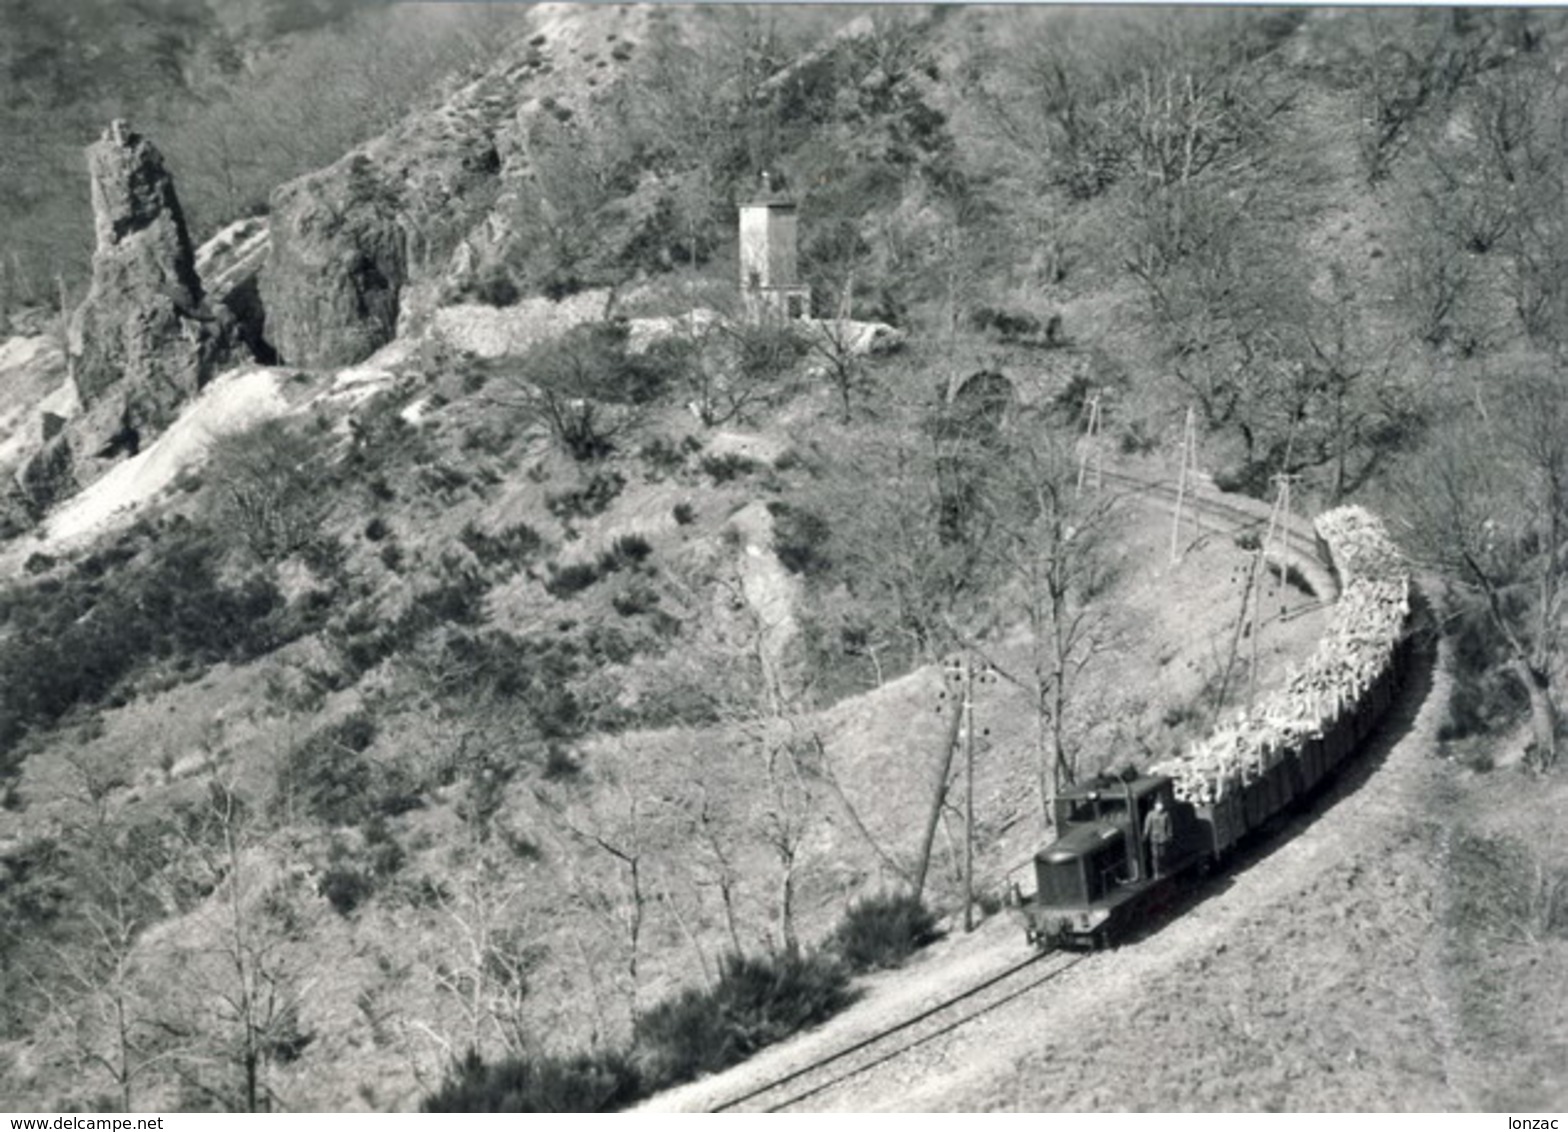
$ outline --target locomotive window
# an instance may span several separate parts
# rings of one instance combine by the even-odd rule
[[[1086,798],[1072,802],[1067,821],[1074,823],[1089,823],[1095,821],[1098,815],[1094,800]]]

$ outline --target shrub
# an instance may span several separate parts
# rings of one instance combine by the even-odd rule
[[[734,331],[738,370],[743,378],[752,381],[770,379],[780,375],[808,352],[808,342],[789,324],[765,323],[759,325],[739,327]]]
[[[649,1079],[664,1088],[734,1065],[760,1049],[837,1013],[853,1000],[845,969],[828,955],[791,950],[775,957],[729,956],[723,963],[719,980],[710,990],[689,989],[659,1004],[638,1019],[633,1038],[640,1056],[649,1067]]]
[[[551,514],[564,521],[579,517],[588,518],[601,514],[620,493],[625,485],[625,478],[615,471],[595,472],[583,486],[568,492],[549,494],[546,499],[546,505]]]
[[[364,530],[364,537],[369,541],[376,542],[385,538],[390,532],[390,528],[382,517],[377,516],[370,519]]]
[[[281,594],[269,576],[251,575],[231,584],[219,580],[219,562],[223,548],[207,529],[188,523],[170,525],[141,561],[128,560],[100,579],[87,567],[68,577],[50,576],[0,594],[8,630],[0,644],[0,753],[10,748],[29,729],[51,725],[73,708],[126,700],[130,681],[161,660],[184,679],[221,660],[245,661],[263,655],[289,640],[297,628],[290,622]]]
[[[545,779],[555,781],[576,778],[581,772],[581,765],[566,748],[556,743],[552,743],[547,746],[546,759],[542,772]]]
[[[629,1057],[613,1050],[567,1056],[523,1055],[488,1066],[472,1051],[439,1090],[421,1103],[424,1112],[552,1112],[567,1113],[616,1111],[645,1096],[644,1084]]]
[[[278,560],[298,551],[314,539],[326,515],[330,494],[323,490],[323,481],[331,474],[326,462],[327,447],[304,431],[281,420],[268,420],[216,441],[207,466],[215,477],[213,519],[223,532],[264,561]]]
[[[385,766],[364,756],[376,737],[375,722],[363,713],[355,713],[310,735],[288,754],[279,770],[273,809],[281,812],[297,805],[310,817],[329,827],[351,827],[374,821],[375,817],[400,814],[423,805],[416,786],[400,768]]]
[[[863,971],[898,966],[913,953],[937,939],[936,916],[913,894],[900,893],[874,896],[853,904],[834,933],[832,946],[852,971]]]
[[[511,306],[517,302],[521,296],[521,292],[505,267],[498,264],[493,264],[484,269],[470,287],[470,293],[480,303],[498,308]]]
[[[646,538],[637,534],[628,534],[617,538],[609,549],[598,558],[598,571],[601,576],[639,565],[652,553],[652,547]]]
[[[474,523],[469,522],[458,537],[484,566],[508,565],[515,570],[531,560],[544,546],[544,539],[527,523],[519,523],[493,535],[478,528]]]
[[[772,501],[767,506],[774,519],[773,543],[775,552],[780,561],[791,573],[809,576],[827,572],[832,565],[822,550],[829,537],[829,526],[825,520],[813,512],[789,506],[781,501]]]
[[[558,568],[553,564],[549,564],[549,576],[544,583],[546,591],[552,596],[558,599],[564,599],[586,590],[599,580],[599,573],[591,563],[576,563]]]
[[[715,484],[722,484],[755,472],[759,466],[755,461],[735,453],[728,453],[721,455],[706,455],[700,463],[701,470],[710,477]]]
[[[644,583],[639,582],[631,585],[612,598],[612,606],[618,614],[628,617],[634,616],[657,609],[659,598],[657,592]]]
[[[696,515],[695,507],[689,502],[683,501],[675,505],[672,511],[673,518],[678,525],[688,525],[695,521]]]
[[[582,398],[628,405],[645,405],[659,398],[668,386],[682,376],[690,362],[690,350],[684,343],[659,343],[641,355],[630,355],[627,351],[629,329],[625,323],[605,321],[575,326],[557,339],[534,348],[521,362],[523,375],[541,389],[565,398]]]
[[[354,863],[342,861],[330,862],[324,869],[318,881],[318,891],[339,915],[347,916],[373,893],[374,881]]]
[[[656,478],[680,471],[684,466],[687,453],[664,436],[658,436],[644,443],[639,452],[640,457]]]

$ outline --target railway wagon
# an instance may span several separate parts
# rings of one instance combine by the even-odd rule
[[[1410,638],[1405,635],[1393,651],[1388,666],[1358,703],[1349,706],[1322,729],[1322,734],[1282,748],[1276,760],[1242,783],[1239,789],[1196,804],[1178,802],[1178,807],[1191,804],[1200,831],[1201,847],[1213,864],[1244,838],[1268,825],[1275,817],[1312,798],[1344,763],[1371,735],[1394,702],[1407,670]]]
[[[1360,508],[1349,507],[1322,516],[1317,527],[1333,566],[1346,581],[1338,617],[1308,668],[1291,686],[1237,721],[1188,758],[1174,760],[1143,775],[1103,776],[1061,792],[1052,812],[1059,838],[1034,855],[1035,894],[1020,905],[1028,939],[1038,946],[1101,946],[1159,910],[1187,878],[1222,861],[1241,841],[1315,795],[1378,726],[1395,700],[1408,668],[1411,647],[1409,581],[1378,520]],[[1170,839],[1157,857],[1146,833],[1150,812],[1158,803],[1169,816]]]

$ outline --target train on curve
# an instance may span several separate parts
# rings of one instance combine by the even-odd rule
[[[1029,940],[1038,947],[1097,947],[1110,943],[1159,913],[1188,879],[1209,870],[1272,819],[1313,795],[1376,729],[1394,702],[1409,667],[1412,640],[1410,574],[1378,518],[1354,505],[1326,512],[1314,523],[1323,552],[1340,580],[1340,596],[1328,631],[1304,670],[1290,675],[1285,687],[1227,723],[1185,754],[1155,766],[1143,775],[1103,776],[1065,789],[1053,802],[1057,839],[1034,855],[1035,893],[1019,905]]]

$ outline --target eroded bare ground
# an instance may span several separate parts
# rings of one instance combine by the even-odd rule
[[[1447,682],[1427,653],[1380,735],[1319,804],[1249,851],[1193,897],[1188,907],[1146,936],[1085,962],[1028,996],[808,1102],[823,1110],[1129,1109],[1442,1110],[1561,1106],[1565,1091],[1562,1008],[1556,1003],[1512,1003],[1498,984],[1511,964],[1568,966],[1562,940],[1504,944],[1479,957],[1455,920],[1456,886],[1465,883],[1455,847],[1471,827],[1490,820],[1477,809],[1500,793],[1498,779],[1466,785],[1435,753]],[[806,1036],[745,1067],[662,1099],[674,1108],[719,1103],[871,1027],[907,1015],[911,1004],[985,963],[993,967],[1024,955],[1021,935],[994,923],[877,985],[866,1004],[829,1031]],[[1526,805],[1551,806],[1549,796]]]

